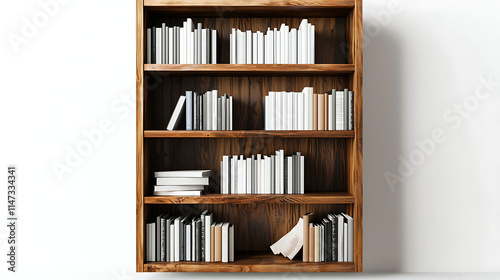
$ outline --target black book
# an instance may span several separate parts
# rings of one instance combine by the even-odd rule
[[[208,210],[204,210],[201,214],[200,218],[201,222],[201,255],[202,261],[205,261],[205,216],[208,215]]]
[[[168,231],[166,227],[166,220],[170,215],[167,213],[163,215],[161,215],[160,220],[160,257],[158,260],[163,262],[166,261],[166,253],[167,246],[166,244],[170,240],[166,238],[169,237]]]
[[[325,247],[324,245],[325,251],[324,250],[325,257],[325,261],[330,262],[332,261],[332,231],[331,222],[329,219],[325,218],[323,219],[323,223],[325,227]]]
[[[202,261],[201,256],[201,219],[199,218],[197,218],[195,222],[195,245],[194,243],[195,248],[195,252],[194,261],[199,262],[201,262]]]
[[[151,46],[152,50],[151,51],[151,62],[152,64],[156,64],[156,27],[152,27],[151,38]]]
[[[328,218],[331,222],[331,232],[332,230],[331,237],[331,246],[332,254],[331,252],[332,258],[331,256],[331,261],[336,262],[338,261],[337,251],[338,245],[338,239],[337,224],[337,220],[336,215],[332,214],[330,214],[329,213]]]
[[[161,221],[161,217],[165,214],[160,214],[162,215],[157,216],[155,224],[155,232],[156,230],[155,237],[155,242],[156,250],[155,248],[156,254],[156,260],[159,261],[160,261],[161,257],[161,236],[162,232]]]

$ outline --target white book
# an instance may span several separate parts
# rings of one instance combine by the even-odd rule
[[[197,28],[198,32],[197,33],[197,40],[196,38],[197,44],[196,46],[197,50],[197,63],[200,64],[201,64],[202,58],[203,49],[202,48],[202,34],[203,32],[202,23],[198,23]]]
[[[292,156],[287,156],[287,183],[288,181],[287,189],[287,193],[289,194],[293,194],[293,165]]]
[[[270,96],[268,95],[269,96],[264,96],[263,101],[263,111],[262,109],[263,116],[264,130],[271,130],[270,122],[270,118],[268,110],[269,108]]]
[[[181,221],[182,217],[180,216],[174,220],[174,261],[180,261],[181,255],[180,250],[181,228]]]
[[[264,63],[266,64],[270,64],[269,53],[269,46],[270,48],[269,39],[269,35],[267,31],[264,36]]]
[[[274,45],[274,32],[271,30],[268,31],[269,37],[269,58],[270,64],[274,64],[275,63],[274,56],[275,52]]]
[[[232,64],[237,64],[237,58],[236,60],[237,54],[237,47],[236,49],[237,43],[237,33],[235,28],[232,28],[232,34],[231,32],[232,37],[232,41],[230,43],[231,54],[231,58]]]
[[[275,180],[276,172],[275,174],[276,162],[276,156],[271,154],[270,159],[271,157],[270,162],[270,186],[271,184],[270,190],[270,194],[276,194],[276,187]]]
[[[305,165],[304,167],[305,162],[305,158],[304,156],[300,156],[300,190],[299,194],[304,194],[305,192],[305,177],[304,179],[305,171]]]
[[[271,158],[268,156],[264,156],[264,194],[270,194],[271,192]]]
[[[235,34],[231,33],[230,36],[230,64],[235,64],[233,58],[234,53],[233,50],[234,39],[233,35]]]
[[[281,64],[285,64],[285,25],[286,24],[282,23],[279,31],[280,49],[280,62]],[[287,33],[286,35],[288,35]]]
[[[281,33],[280,31],[275,29],[275,33],[276,51],[276,63],[278,64],[282,64],[281,59],[282,58],[281,55],[282,54],[281,49]]]
[[[211,45],[211,63],[213,64],[217,64],[217,30],[212,30]]]
[[[162,63],[164,64],[168,64],[168,34],[168,28],[165,23],[162,23]]]
[[[205,238],[205,244],[204,242],[205,248],[205,260],[206,262],[210,262],[211,260],[211,232],[210,227],[213,221],[213,213],[212,213],[205,215],[205,224],[204,222],[205,228],[204,236]]]
[[[307,63],[310,64],[312,63],[312,55],[313,51],[311,41],[311,37],[312,25],[313,24],[309,23],[307,25],[307,38],[306,36],[307,44]]]
[[[344,91],[336,91],[335,105],[336,109],[336,118],[336,130],[344,130],[345,120],[345,115],[344,108],[345,108],[344,101],[345,103],[344,96]]]
[[[252,193],[251,188],[252,190],[252,159],[250,158],[248,158],[245,160],[246,164],[246,189],[245,193],[247,194],[251,194]]]
[[[304,64],[308,63],[307,60],[307,55],[308,51],[307,46],[308,46],[307,42],[308,34],[308,23],[307,19],[303,19],[300,24],[299,26],[298,35],[298,64]]]
[[[173,27],[169,27],[168,30],[168,63],[170,64],[174,64],[174,29]]]
[[[251,64],[253,63],[252,59],[253,53],[253,44],[252,39],[253,39],[251,30],[247,30],[246,33],[246,64]]]
[[[274,193],[276,194],[280,194],[280,167],[279,162],[280,164],[279,158],[280,152],[278,151],[275,152],[274,161],[275,159],[274,166],[274,171],[273,169],[274,177]]]
[[[198,178],[184,178],[180,177],[178,178],[156,178],[156,185],[170,185],[174,186],[189,185],[209,185],[209,179],[208,177]]]
[[[226,98],[226,130],[231,130],[230,127],[230,118],[231,116],[229,115],[233,113],[229,111],[233,108],[230,108],[230,103],[229,105],[230,100],[230,96],[229,98]]]
[[[343,252],[344,259],[343,257],[344,262],[347,262],[348,260],[348,249],[349,237],[347,232],[348,230],[348,226],[346,222],[345,221],[343,225],[343,229],[344,243],[343,241],[344,253]]]
[[[203,191],[204,189],[204,185],[155,185],[154,187],[154,191],[157,192],[164,192],[183,191]]]
[[[309,30],[309,41],[310,45],[309,49],[310,57],[310,62],[311,64],[315,64],[315,26],[313,25],[312,24]]]
[[[275,108],[276,114],[276,118],[275,123],[276,121],[275,127],[276,125],[276,130],[284,130],[283,123],[283,101],[282,103],[283,92],[276,92]]]
[[[237,184],[238,177],[237,176],[237,160],[236,156],[230,156],[229,159],[230,159],[231,169],[231,183],[230,194],[236,194],[238,193]]]
[[[265,61],[264,60],[265,55],[264,50],[265,50],[264,45],[264,35],[262,32],[258,31],[257,34],[257,39],[258,49],[257,56],[258,54],[257,63],[260,64],[264,64]]]
[[[198,53],[200,50],[200,48],[198,48],[198,33],[201,33],[201,30],[195,29],[194,32],[194,64],[201,64],[200,60],[199,62],[198,59]]]
[[[192,19],[188,18],[187,21],[187,30],[186,32],[187,36],[186,40],[187,52],[187,57],[186,59],[188,64],[193,64],[194,62],[194,39],[193,24]]]
[[[146,51],[147,55],[146,58],[146,62],[147,64],[151,64],[151,60],[152,44],[151,40],[152,40],[152,32],[151,28],[147,28],[146,37]]]
[[[268,101],[269,99],[269,103],[266,102],[266,105],[268,105],[268,109],[266,106],[266,108],[268,115],[266,115],[267,120],[268,118],[269,129],[272,130],[277,130],[277,117],[278,119],[277,110],[277,96],[278,92],[270,91]]]
[[[156,31],[156,64],[162,64],[162,28],[157,28],[155,29]]]
[[[292,92],[293,98],[293,130],[298,130],[299,124],[298,113],[299,107],[299,103],[298,92]]]
[[[297,48],[298,46],[297,39],[298,37],[297,30],[296,28],[292,28],[290,32],[290,39],[291,49],[290,47],[291,53],[291,58],[290,63],[293,64],[297,64],[298,62]]]
[[[212,130],[217,130],[218,128],[217,121],[218,113],[217,102],[218,96],[218,92],[217,90],[213,90],[212,93],[212,118],[211,116],[212,122]]]
[[[344,231],[343,229],[344,219],[342,215],[338,214],[337,216],[336,214],[337,221],[337,225],[336,229],[338,233],[338,243],[337,252],[338,262],[344,262]]]
[[[203,117],[202,115],[203,121],[203,125],[202,123],[203,129],[204,130],[208,130],[208,119],[207,115],[208,107],[208,94],[206,93],[204,94],[202,94],[202,111]]]
[[[237,64],[243,64],[245,61],[245,52],[246,52],[244,44],[245,43],[243,39],[244,37],[244,35],[242,31],[238,29],[236,31],[236,46]]]
[[[261,187],[261,194],[266,194],[266,172],[265,157],[267,156],[262,156],[261,161],[261,183],[260,181]]]
[[[187,64],[187,22],[183,22],[183,26],[184,27],[180,28],[179,41],[180,41],[179,48],[180,64]]]
[[[239,188],[238,193],[241,194],[245,194],[246,188],[246,166],[244,165],[245,163],[242,155],[240,155],[240,157],[238,161],[238,180],[239,178],[238,186]]]
[[[206,106],[207,104],[206,111],[207,112],[206,117],[205,115],[207,121],[206,126],[206,130],[213,130],[212,125],[213,124],[212,117],[212,111],[213,107],[212,102],[213,98],[212,97],[212,91],[207,91],[206,96],[207,99]]]
[[[280,194],[284,194],[285,185],[285,181],[284,156],[284,150],[280,150],[279,153],[279,162],[280,168],[279,166],[280,172]]]
[[[207,52],[205,51],[207,48],[207,34],[206,29],[202,29],[201,36],[201,50],[202,48],[201,55],[201,64],[207,64]]]
[[[304,130],[304,96],[303,92],[298,92],[298,130]]]
[[[221,180],[222,184],[222,188],[221,193],[224,194],[229,194],[229,185],[230,181],[229,174],[229,156],[223,156],[223,166],[222,173],[223,179]]]
[[[257,179],[256,170],[256,160],[253,154],[251,157],[251,189],[250,193],[252,194],[256,194],[256,183]]]
[[[240,157],[240,159],[242,167],[242,178],[241,193],[243,194],[247,194],[247,175],[248,177],[247,171],[247,167],[246,160],[242,154]]]
[[[170,254],[169,252],[170,257],[170,261],[175,261],[175,250],[176,246],[175,239],[175,225],[173,221],[170,225],[170,228],[166,230],[170,230],[169,234],[170,240],[169,239],[170,244],[169,249],[170,247]]]
[[[222,234],[222,242],[221,246],[222,252],[221,258],[222,258],[221,262],[228,262],[229,260],[229,223],[226,222],[222,224],[222,230],[221,228]]]
[[[180,117],[184,112],[185,106],[186,96],[180,96],[180,97],[166,128],[166,129],[171,131],[171,130],[177,129],[180,123]]]
[[[290,34],[289,30],[289,26],[285,25],[284,28],[282,36],[283,44],[284,45],[283,48],[284,55],[283,56],[284,60],[282,63],[288,64],[290,63],[289,56],[289,52],[290,48],[289,47],[289,38],[290,38],[289,34]]]
[[[346,214],[341,214],[346,218],[343,220],[347,220],[347,235],[343,235],[348,237],[344,239],[344,244],[347,244],[347,255],[347,262],[353,262],[354,260],[354,246],[353,248],[354,242],[354,229],[353,218]]]
[[[191,233],[192,228],[191,227],[191,223],[190,223],[185,226],[186,231],[185,234],[185,261],[191,261],[191,240],[192,231]]]
[[[309,110],[308,109],[309,115],[309,126],[310,130],[313,130],[314,128],[314,91],[313,87],[308,87],[307,96],[308,100]]]
[[[334,104],[334,97],[332,94],[328,94],[327,96],[328,100],[328,130],[335,130],[335,124],[334,119],[335,121],[334,113],[335,115]]]
[[[273,45],[273,49],[272,47],[273,53],[273,63],[276,64],[277,62],[277,57],[278,53],[277,48],[277,34],[277,28],[274,28],[273,33],[272,31]]]
[[[221,105],[220,107],[221,111],[219,113],[219,114],[221,117],[221,125],[220,130],[226,130],[226,103],[227,105],[226,98],[226,94],[224,94],[221,98]]]
[[[229,130],[233,130],[233,99],[231,95],[229,98],[229,108],[230,108],[229,110],[230,114],[229,121],[230,127],[229,125]]]
[[[261,168],[262,162],[262,158],[261,154],[257,154],[256,164],[256,168],[255,173],[256,171],[256,194],[262,194],[262,187],[261,185],[262,181],[261,177],[263,177],[262,174],[262,166]]]
[[[310,108],[310,101],[308,91],[308,87],[305,87],[302,92],[302,93],[304,96],[304,130],[310,130],[313,128],[311,127],[310,126],[310,121],[311,115],[309,110]]]
[[[229,237],[228,244],[229,249],[228,256],[228,261],[230,262],[234,262],[234,225],[229,225]]]
[[[181,59],[180,58],[180,52],[181,38],[180,40],[181,29],[179,26],[175,26],[177,27],[174,27],[174,41],[175,39],[174,50],[175,50],[174,55],[175,64],[180,64]]]
[[[257,33],[252,33],[252,62],[253,64],[257,64],[258,62],[258,44]]]

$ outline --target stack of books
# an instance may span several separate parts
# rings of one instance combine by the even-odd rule
[[[217,64],[217,30],[207,29],[203,29],[201,23],[198,23],[196,27],[192,20],[189,18],[184,22],[182,27],[177,26],[169,27],[164,23],[159,27],[146,28],[146,64]]]
[[[146,261],[150,262],[159,261],[165,262],[182,261],[205,262],[234,262],[234,225],[226,222],[222,223],[213,222],[213,214],[205,210],[198,216],[193,217],[173,215],[169,213],[158,215],[155,222],[147,223],[146,228]]]
[[[284,150],[278,150],[274,155],[264,156],[260,154],[246,158],[242,155],[229,156],[224,155],[221,164],[221,194],[304,194],[304,164],[305,158],[298,152],[289,156],[285,156]]]
[[[180,171],[163,171],[155,172],[156,184],[154,187],[153,195],[168,196],[200,196],[205,188],[203,187],[209,185],[210,170],[184,170]]]
[[[353,218],[348,215],[343,213],[339,214],[328,214],[325,218],[314,224],[310,219],[313,213],[308,213],[303,216],[303,262],[350,262],[354,261],[354,229]]]
[[[233,130],[233,97],[226,94],[219,97],[217,90],[212,90],[202,94],[198,94],[197,92],[187,91],[185,95],[180,97],[168,124],[166,128],[168,130],[172,130],[179,129],[182,122],[182,116],[185,115],[186,130]]]
[[[337,91],[333,89],[326,93],[314,93],[313,87],[306,87],[300,92],[270,91],[268,95],[263,98],[264,126],[265,130],[354,130],[354,92],[347,89]]]
[[[291,28],[283,23],[278,30],[277,28],[268,28],[264,35],[262,31],[253,32],[250,30],[242,31],[233,27],[230,37],[230,64],[315,64],[315,26],[309,23],[307,19],[303,19],[298,28]]]

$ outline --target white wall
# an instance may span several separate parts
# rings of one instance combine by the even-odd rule
[[[482,79],[500,81],[498,52],[500,23],[497,13],[500,7],[496,1],[400,1],[401,10],[389,9],[388,0],[368,0],[364,2],[365,24],[364,77],[364,206],[364,264],[366,272],[500,272],[500,207],[497,201],[500,196],[500,149],[498,143],[500,139],[500,83],[490,87],[491,94],[479,100],[474,94]],[[66,0],[43,26],[32,32],[16,51],[9,38],[14,34],[21,34],[25,18],[32,22],[34,15],[43,24],[42,9],[36,0],[2,2],[0,9],[2,106],[0,117],[2,131],[0,139],[0,169],[11,163],[18,165],[19,273],[8,278],[85,279],[144,279],[177,277],[189,280],[193,275],[135,275],[135,110],[133,101],[135,77],[135,1],[76,1]],[[89,147],[89,154],[78,160],[70,158],[72,165],[58,178],[53,166],[66,163],[70,151],[85,146],[85,133],[101,129],[103,137]],[[423,159],[415,141],[429,138],[435,129],[441,129],[441,140]],[[458,122],[456,113],[449,113],[453,121],[442,118],[456,103],[479,106]],[[468,274],[437,275],[404,275],[412,279],[476,279]],[[419,165],[399,174],[400,157]],[[326,275],[274,275],[269,278],[324,278]],[[0,228],[0,252],[6,252],[6,226]],[[404,180],[392,185],[384,178],[388,171]],[[392,275],[365,275],[369,279],[388,279]],[[5,195],[1,195],[0,209],[6,209]],[[390,10],[390,19],[375,16]],[[211,274],[205,278],[232,277]],[[0,269],[2,275],[6,273],[5,263]],[[479,93],[489,93],[483,87]]]

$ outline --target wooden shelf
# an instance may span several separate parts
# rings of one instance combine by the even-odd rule
[[[235,262],[226,263],[218,262],[152,262],[144,264],[144,271],[147,272],[356,272],[356,267],[354,262],[303,262],[300,260],[290,260],[280,255],[274,255],[270,252],[263,253],[259,252],[251,253],[243,253],[237,252]]]
[[[287,76],[307,76],[312,75],[317,76],[340,75],[345,75],[354,73],[355,68],[353,64],[144,64],[144,71],[155,72],[164,72],[170,75],[204,75],[211,76],[215,75],[246,76],[272,75]]]
[[[211,194],[199,196],[178,197],[176,196],[146,196],[144,200],[145,204],[255,204],[259,203],[276,204],[353,204],[355,201],[355,197],[347,193],[310,193],[308,194],[289,194],[285,195],[267,194],[253,194],[249,195],[243,194]]]
[[[311,130],[305,131],[273,131],[261,130],[229,131],[191,131],[179,130],[175,131],[159,130],[148,130],[144,132],[144,138],[275,138],[273,137],[280,138],[355,138],[355,131],[315,131]]]

